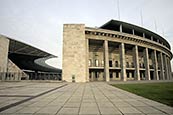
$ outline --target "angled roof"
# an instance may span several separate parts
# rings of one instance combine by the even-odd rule
[[[9,54],[13,53],[18,54],[23,54],[27,55],[36,56],[43,57],[48,56],[57,57],[51,54],[41,50],[30,45],[16,40],[9,38],[10,39],[9,50]]]
[[[39,49],[27,44],[10,38],[6,37],[5,38],[9,39],[9,45],[8,58],[14,63],[21,69],[26,70],[36,71],[47,72],[53,72],[60,73],[61,71],[62,70],[51,66],[47,64],[46,63],[45,61],[51,58],[53,58],[58,57],[49,53]]]

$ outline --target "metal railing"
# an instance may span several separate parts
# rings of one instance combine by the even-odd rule
[[[31,72],[26,74],[30,75],[29,76],[29,80],[61,80],[61,73],[48,73],[50,72],[46,73],[39,73],[35,72]]]
[[[45,73],[29,72],[22,73],[18,72],[0,72],[0,80],[5,81],[11,81],[26,80],[61,80],[61,73]]]
[[[28,76],[26,74],[19,72],[0,72],[0,80],[15,80],[13,81],[17,80],[28,79]]]

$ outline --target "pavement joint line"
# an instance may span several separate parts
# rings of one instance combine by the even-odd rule
[[[65,93],[66,92],[63,93],[57,97],[54,99],[56,99]],[[40,108],[39,110],[32,114],[35,114],[43,108]],[[44,107],[50,103],[54,101],[53,99],[51,102],[47,103]],[[62,91],[57,91],[60,92]],[[20,111],[19,109],[18,111]],[[33,103],[32,102],[32,104],[33,104]]]
[[[57,91],[60,92],[64,92],[62,94],[57,97],[53,100],[46,104],[44,107],[48,105],[48,104],[52,102],[56,99],[63,95],[65,92],[63,91]],[[39,110],[32,114],[38,114],[36,113],[42,109],[42,108],[39,109]],[[56,111],[55,115],[57,113]],[[58,111],[58,110],[57,109],[57,111]]]
[[[74,89],[73,93],[71,95],[65,102],[61,107],[55,114],[56,115],[58,115],[58,113],[64,106],[69,100],[79,87],[79,86],[75,89]],[[75,86],[74,85],[74,87],[75,87]]]
[[[125,101],[124,102],[128,103],[130,105],[139,111],[144,114],[147,114],[145,113],[139,109],[137,108],[133,105],[126,101],[127,100],[121,99]],[[138,100],[136,100],[142,103],[144,102]],[[119,89],[119,88],[118,87],[118,89]],[[124,91],[124,90],[123,89],[123,91]],[[129,92],[128,91],[128,93],[129,93]],[[144,103],[144,104],[145,104],[146,103]]]
[[[0,95],[0,97],[33,97],[35,96],[29,95]]]
[[[18,105],[33,99],[48,93],[63,87],[67,85],[68,84],[64,84],[64,85],[59,86],[55,88],[49,90],[39,94],[35,96],[33,96],[29,98],[19,101],[15,103],[13,103],[9,105],[5,106],[1,108],[0,107],[0,112],[1,112],[10,108]]]
[[[166,112],[159,109],[146,103],[139,100],[136,100],[147,105],[150,107],[151,107],[162,112],[166,114],[169,114],[167,113]],[[145,113],[139,109],[137,108],[133,105],[124,100],[125,102],[129,104],[133,107],[136,108],[136,109],[144,114],[147,114]],[[125,92],[132,93],[130,92],[126,91],[119,88],[117,89],[119,89]],[[116,88],[118,87],[115,87],[109,84],[109,86],[114,87],[112,88]],[[137,96],[142,97],[142,96],[137,95]],[[136,94],[133,93],[135,96]],[[144,98],[144,97],[143,96],[143,98]],[[148,98],[147,97],[147,99],[148,99]],[[123,99],[122,98],[122,100],[123,100]]]
[[[84,94],[85,93],[86,83],[85,86],[83,90],[81,101],[78,112],[78,115],[79,115],[81,108],[82,103]]]
[[[144,102],[143,103],[147,105],[148,105],[148,106],[160,111],[166,114],[169,114],[166,112],[161,110],[154,106],[152,106]],[[154,101],[153,99],[152,101]],[[148,98],[147,97],[147,99],[148,99]]]
[[[145,114],[145,113],[137,108],[133,105],[126,101],[127,100],[121,99],[123,100],[130,105],[142,113]],[[116,88],[118,87],[115,87],[110,84],[107,84],[110,86],[114,88]],[[145,104],[145,103],[139,100],[136,101],[138,101]],[[124,90],[123,90],[123,91],[130,93],[132,93]],[[118,88],[118,89],[122,90],[123,89]],[[123,94],[122,92],[121,94]],[[133,92],[133,94],[134,94],[134,93]],[[136,95],[136,94],[135,93],[135,95]],[[137,94],[137,96],[138,96],[138,95]],[[118,97],[119,97],[119,96],[118,95]]]
[[[66,92],[63,91],[57,91],[60,92],[64,92],[61,94],[53,100],[46,104],[48,105],[48,104],[53,102],[55,100],[61,96]],[[46,106],[46,105],[45,104],[45,106]]]
[[[94,99],[96,103],[97,107],[99,111],[99,114],[101,115],[101,112],[97,102],[96,99],[93,89],[91,88],[92,93],[94,97]],[[92,85],[94,86],[93,83]],[[99,90],[97,87],[96,88]]]
[[[70,84],[69,82],[69,85],[59,89],[55,90],[52,89],[54,89],[61,86],[66,84],[56,85],[48,87],[45,86],[46,90],[42,90],[40,91],[36,94],[31,94],[27,93],[30,95],[33,95],[33,97],[37,96],[37,95],[48,91],[53,90],[54,91],[44,94],[41,96],[32,100],[22,103],[18,109],[18,105],[10,108],[2,112],[6,112],[4,113],[0,113],[1,114],[7,115],[18,114],[31,114],[27,108],[27,106],[36,102],[36,103],[40,104],[40,102],[39,101],[45,98],[45,101],[50,101],[44,105],[49,113],[52,113],[49,109],[47,104],[51,103],[52,102],[56,99],[58,101],[54,104],[58,106],[59,107],[52,110],[54,114],[67,114],[72,114],[73,110],[74,110],[75,114],[78,115],[82,113],[80,113],[82,109],[86,110],[86,107],[82,108],[81,104],[83,104],[83,102],[87,103],[88,103],[87,107],[90,107],[90,103],[95,102],[94,107],[95,108],[93,112],[91,112],[92,114],[96,112],[101,115],[102,114],[103,115],[102,112],[106,114],[111,113],[109,114],[114,114],[116,113],[123,115],[129,114],[133,115],[134,114],[142,114],[146,115],[153,114],[157,114],[172,115],[171,112],[172,109],[168,108],[170,106],[164,106],[165,104],[161,105],[158,103],[154,103],[157,101],[145,101],[145,99],[148,99],[141,96],[137,97],[135,95],[131,95],[130,92],[114,87],[105,83],[100,83],[96,82],[98,83],[80,83]],[[102,98],[104,98],[103,105],[105,102],[109,104],[107,105],[105,104],[106,109],[107,107],[111,107],[110,112],[105,112],[108,110],[104,110],[104,106],[100,106],[100,98],[102,101]],[[32,109],[34,110],[32,114],[37,114],[41,109],[45,109],[42,107],[35,108],[37,105]],[[126,103],[121,106],[121,107],[117,106],[116,99],[120,100],[121,101]],[[75,100],[81,98],[79,99],[82,99],[77,101],[78,104],[73,106],[73,99]],[[19,98],[18,102],[26,99],[29,97],[23,97]],[[9,96],[13,95],[22,95],[22,93],[20,94],[15,93],[11,94],[10,93]],[[16,112],[21,110],[24,109],[22,108],[27,109],[22,112]],[[90,111],[84,111],[82,114],[85,114]],[[123,109],[123,105],[127,107],[127,109]],[[133,100],[138,101],[137,103],[134,103]],[[17,106],[17,110],[13,111]],[[7,106],[2,103],[2,106]],[[146,109],[147,105],[149,110]],[[21,88],[17,88],[18,91]],[[1,94],[3,95],[7,95],[9,94]],[[91,96],[93,96],[91,101]],[[88,100],[85,102],[85,99]],[[49,99],[51,100],[47,100],[47,98]],[[16,103],[16,100],[15,102],[12,103]],[[54,105],[49,104],[52,106]],[[101,98],[98,97],[101,96]],[[100,110],[101,114],[99,112]],[[60,92],[62,93],[57,93]],[[139,101],[139,106],[138,104]],[[131,110],[129,109],[132,108]],[[66,111],[69,110],[71,111]],[[116,109],[115,113],[114,112]]]
[[[0,88],[0,90],[9,89],[13,88],[24,87],[29,86],[34,84],[30,84],[26,85],[14,86],[8,87]]]
[[[151,107],[164,113],[167,114],[166,112],[159,109],[146,103],[139,100],[136,100],[147,105],[150,107]],[[135,108],[139,111],[143,113],[144,115],[145,113],[144,112],[137,108],[133,105],[129,103],[126,101],[125,102],[129,104]],[[125,92],[132,93],[125,90],[118,88],[119,89],[124,91]],[[108,85],[112,87],[115,88],[115,87],[110,84]],[[133,94],[138,96],[141,97],[143,97],[136,94],[133,93]],[[145,98],[144,96],[143,98]],[[148,99],[147,97],[146,99]],[[152,101],[154,101],[153,99]],[[116,88],[117,88],[117,87],[116,86]],[[149,100],[150,100],[150,99],[149,98]]]
[[[119,108],[115,106],[113,102],[101,91],[97,86],[98,85],[94,85],[96,86],[96,89],[97,87],[99,91],[112,103],[114,107],[118,109],[121,114],[124,115],[124,114]]]
[[[146,103],[139,100],[136,100],[147,105],[150,107],[151,107],[158,110],[167,114],[167,113],[158,109],[153,106],[149,105]],[[137,108],[133,105],[124,100],[125,102],[129,104],[135,108],[139,111],[143,113],[143,114],[147,114],[145,113],[139,109]],[[124,89],[123,91],[125,91]],[[137,96],[139,96],[138,94]],[[136,94],[135,93],[135,95],[136,95]],[[140,97],[141,97],[141,96],[140,95]]]
[[[8,89],[21,87],[25,87],[27,85],[22,85],[24,86],[14,86],[1,88],[0,90]]]

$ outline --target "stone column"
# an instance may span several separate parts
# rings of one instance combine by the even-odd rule
[[[148,48],[145,48],[144,51],[144,57],[145,71],[145,78],[148,80],[150,80],[150,74],[149,61]]]
[[[167,57],[164,53],[163,58],[164,56],[164,62],[165,74],[165,79],[168,80],[169,78],[168,67],[167,58]]]
[[[139,63],[138,50],[138,46],[136,44],[134,48],[133,47],[134,57],[133,55],[134,60],[135,72],[135,76],[134,76],[136,80],[140,80],[140,76],[139,67]]]
[[[120,77],[118,77],[120,81],[121,79],[121,72],[118,72],[118,76]]]
[[[0,65],[0,80],[2,80],[2,69]]]
[[[103,81],[105,81],[104,76],[104,72],[101,72],[101,77]]]
[[[168,67],[167,70],[167,77],[168,75],[167,79],[170,80],[170,73],[169,66],[168,57],[166,55],[167,67]]]
[[[112,58],[112,67],[115,68],[115,62]]]
[[[169,64],[170,74],[170,80],[172,80],[173,76],[172,75],[171,62],[170,63],[171,59],[168,60]]]
[[[164,73],[164,69],[163,56],[161,52],[160,53],[159,57],[160,67],[160,79],[165,80]]]
[[[94,72],[91,72],[91,81],[94,81]]]
[[[104,59],[105,63],[103,64],[105,64],[104,68],[104,72],[106,80],[106,81],[110,81],[109,72],[109,56],[108,52],[109,54],[108,47],[108,42],[106,39],[104,42]]]
[[[132,74],[133,73],[129,72],[129,78],[132,79]]]
[[[153,57],[154,61],[153,59],[154,69],[154,78],[155,80],[159,80],[158,73],[158,63],[157,59],[158,61],[157,57],[156,50],[154,50],[154,59]]]
[[[86,39],[86,82],[89,82],[89,39]]]
[[[114,70],[113,75],[113,80],[116,80],[116,72]]]
[[[125,53],[125,47],[124,43],[121,43],[120,46],[120,58],[121,72],[121,78],[124,82],[125,81],[127,80],[126,71],[126,66]]]
[[[173,78],[171,65],[171,59],[169,59],[170,71],[170,78],[172,81]]]
[[[171,73],[172,75],[171,70],[170,60],[168,56],[167,58],[168,70],[169,81],[170,80],[172,76]]]

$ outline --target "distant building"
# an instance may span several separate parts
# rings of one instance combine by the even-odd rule
[[[43,79],[61,79],[61,70],[50,66],[45,63],[46,60],[50,58],[57,57],[53,55],[41,50],[29,45],[24,43],[10,38],[2,35],[0,35],[0,80],[15,80],[28,79],[32,80],[39,79],[45,80]]]
[[[87,27],[83,24],[64,24],[63,37],[63,62],[62,79],[69,82],[75,81],[77,82],[100,81],[113,81],[120,80],[124,81],[131,80],[168,80],[172,79],[171,72],[171,66],[170,61],[173,56],[171,52],[170,46],[168,42],[164,38],[159,35],[144,28],[134,25],[127,23],[121,21],[111,20],[99,28],[95,28]]]

